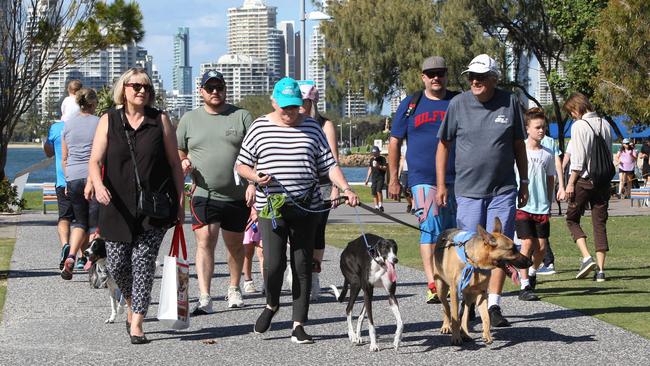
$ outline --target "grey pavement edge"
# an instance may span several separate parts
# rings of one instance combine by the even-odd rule
[[[504,313],[513,325],[509,328],[493,329],[494,343],[486,347],[480,340],[480,323],[472,323],[474,341],[459,347],[450,346],[450,336],[438,334],[441,323],[441,305],[427,305],[424,300],[423,272],[398,265],[398,297],[405,326],[401,347],[397,352],[391,348],[395,323],[383,291],[376,290],[373,308],[378,329],[380,352],[371,354],[368,343],[367,321],[364,325],[364,345],[355,347],[348,341],[345,319],[345,305],[336,302],[332,294],[325,291],[329,284],[342,285],[342,277],[338,269],[339,250],[328,246],[321,276],[322,298],[311,306],[307,330],[317,342],[311,345],[297,345],[290,342],[291,324],[291,294],[285,290],[281,299],[282,306],[269,332],[261,336],[252,334],[253,325],[265,302],[261,294],[245,295],[246,306],[241,309],[228,309],[224,300],[227,284],[224,247],[220,240],[216,256],[216,272],[212,286],[215,314],[191,318],[191,327],[184,331],[171,331],[164,328],[155,320],[159,295],[160,276],[156,278],[151,305],[144,329],[152,342],[147,345],[132,346],[124,329],[125,314],[119,315],[115,324],[103,324],[111,311],[107,291],[89,289],[86,274],[76,272],[72,281],[62,281],[58,269],[58,247],[54,214],[25,213],[20,217],[0,335],[0,365],[34,364],[43,365],[73,364],[77,365],[200,364],[207,362],[229,365],[298,364],[394,364],[398,365],[453,364],[494,364],[508,361],[529,364],[593,365],[597,364],[650,365],[650,341],[625,330],[580,313],[543,302],[520,302],[512,295],[506,295],[502,304]],[[190,251],[191,273],[190,296],[193,304],[197,300],[197,287],[193,264],[195,240],[187,224],[185,230]],[[332,214],[332,221],[351,222],[345,216],[353,212],[341,209]],[[171,238],[171,230],[164,240],[160,259],[167,252]],[[256,287],[261,288],[261,278],[255,261],[254,276]],[[372,222],[372,213],[362,213],[363,222]],[[359,235],[357,230],[350,232],[350,240]],[[355,315],[360,311],[361,304],[357,304]],[[394,213],[396,206],[386,210]]]

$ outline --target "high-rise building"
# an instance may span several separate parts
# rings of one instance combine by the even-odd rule
[[[299,79],[299,74],[296,74],[296,64],[298,61],[296,57],[294,23],[293,21],[281,21],[278,28],[282,32],[281,39],[281,52],[282,56],[281,61],[281,76],[287,76],[295,79]]]
[[[201,75],[206,71],[211,69],[219,71],[223,74],[227,89],[226,100],[230,103],[237,104],[243,97],[251,95],[263,95],[270,92],[271,86],[267,73],[267,64],[258,58],[242,55],[234,55],[228,54],[220,57],[216,63],[203,63],[200,67]],[[199,92],[201,78],[197,76],[195,86],[196,90],[195,107],[201,106],[203,102]]]
[[[400,91],[396,91],[390,98],[390,114],[393,115],[397,110],[402,100],[407,97],[406,91],[402,90]]]
[[[549,105],[553,102],[547,78],[537,58],[533,57],[530,63],[529,70],[530,85],[529,86],[529,93],[537,99],[539,103],[543,106]],[[566,73],[561,62],[557,70],[556,70],[560,77],[565,77]],[[535,106],[535,103],[529,102],[530,107]],[[551,60],[545,60],[546,66]],[[560,56],[564,58],[564,55]]]
[[[174,36],[174,64],[172,85],[172,89],[183,95],[191,95],[193,87],[192,78],[192,67],[190,66],[189,45],[189,27],[179,27],[177,32]]]
[[[56,116],[60,110],[60,102],[67,94],[66,85],[69,80],[79,79],[84,86],[98,90],[106,86],[110,88],[121,75],[130,68],[140,66],[147,70],[158,93],[165,93],[162,89],[162,80],[154,75],[154,66],[152,58],[145,49],[134,44],[111,46],[104,50],[97,51],[84,58],[79,59],[63,68],[51,74],[44,83],[42,92],[37,104],[41,115],[45,118]],[[58,50],[54,49],[50,52],[51,56]]]
[[[281,44],[282,32],[276,28],[277,7],[267,6],[263,0],[245,0],[241,8],[228,8],[228,49],[230,55],[243,55],[261,60],[268,65],[268,75],[271,84],[280,79],[281,72]]]
[[[349,117],[347,118],[366,116],[367,114],[367,104],[364,97],[362,92],[358,92],[348,91],[343,104],[341,113],[343,117]]]
[[[301,42],[302,40],[300,31],[296,31],[294,37],[294,41],[295,65],[295,79],[299,79],[302,74],[301,69],[302,71],[301,60]]]
[[[325,66],[322,59],[323,57],[323,51],[325,44],[324,37],[320,29],[320,25],[318,22],[313,28],[311,37],[308,67],[307,71],[308,79],[313,80],[318,88],[320,95],[318,106],[319,111],[326,111],[327,109],[326,101],[327,83],[327,74]]]

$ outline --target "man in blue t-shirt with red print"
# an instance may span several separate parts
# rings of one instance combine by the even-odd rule
[[[436,171],[435,158],[438,141],[437,134],[446,113],[449,102],[458,93],[447,90],[447,67],[443,57],[433,56],[424,60],[422,66],[422,78],[424,90],[408,97],[403,100],[397,110],[393,121],[389,146],[389,165],[390,183],[388,189],[390,198],[398,199],[400,192],[398,174],[401,146],[404,139],[408,139],[408,149],[406,153],[406,161],[409,168],[408,185],[413,195],[413,203],[421,230],[420,244],[420,252],[428,284],[426,300],[428,304],[438,302],[433,274],[434,270],[433,257],[435,245],[439,234],[446,229],[455,227],[456,221],[455,204],[447,207],[438,207],[435,202],[436,186]],[[450,159],[447,169],[447,186],[453,188],[455,177],[453,159]]]

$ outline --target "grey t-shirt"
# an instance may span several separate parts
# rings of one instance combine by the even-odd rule
[[[493,98],[485,103],[481,103],[469,90],[453,98],[450,103],[438,135],[440,139],[455,141],[455,164],[456,170],[455,195],[473,198],[485,198],[501,194],[517,188],[513,166],[515,161],[514,140],[525,138],[521,108],[515,95],[496,88]]]
[[[178,126],[176,133],[179,149],[187,153],[193,165],[192,179],[196,185],[195,196],[225,201],[243,200],[245,196],[246,185],[235,183],[234,166],[243,140],[253,121],[252,115],[246,110],[228,104],[228,109],[219,114],[209,114],[203,106],[184,114]]]
[[[99,117],[92,115],[86,115],[79,114],[64,122],[63,139],[67,145],[68,153],[67,163],[65,169],[66,182],[79,179],[83,179],[88,177],[88,163],[90,156],[95,132],[99,121]]]

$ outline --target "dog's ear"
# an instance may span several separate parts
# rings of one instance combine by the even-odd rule
[[[477,231],[481,237],[484,243],[489,245],[496,248],[497,244],[496,239],[489,233],[479,224],[477,226]]]
[[[394,253],[396,256],[398,248],[397,245],[396,241],[392,239],[387,239],[390,243],[394,250]]]
[[[502,234],[503,233],[502,228],[502,224],[500,219],[498,218],[500,217],[495,217],[495,222],[493,232]]]

